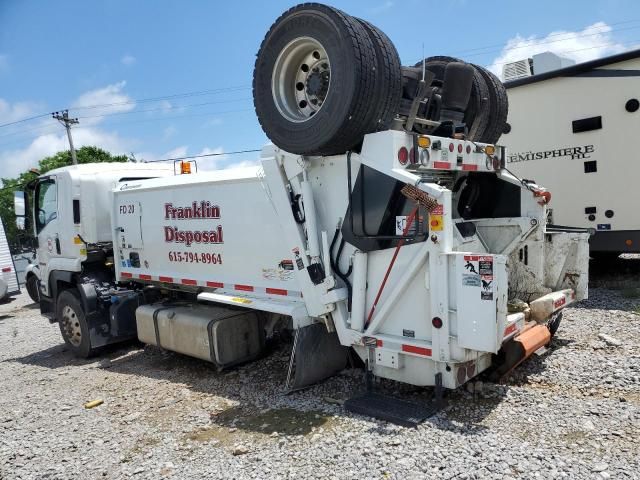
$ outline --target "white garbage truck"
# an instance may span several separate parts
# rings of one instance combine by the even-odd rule
[[[587,296],[588,234],[545,228],[546,210],[550,195],[544,188],[518,179],[504,170],[505,149],[481,140],[495,134],[503,94],[493,82],[481,113],[468,114],[484,74],[467,64],[433,56],[417,67],[401,67],[391,41],[372,25],[320,4],[303,4],[283,14],[268,33],[255,60],[254,91],[257,116],[273,142],[263,148],[258,166],[197,173],[187,161],[164,170],[139,164],[79,165],[51,171],[34,182],[33,212],[41,281],[41,312],[59,324],[65,342],[76,355],[90,356],[108,344],[136,337],[143,342],[205,360],[225,369],[263,354],[266,340],[275,331],[293,331],[293,347],[286,388],[302,388],[344,369],[350,350],[363,360],[368,378],[381,377],[415,385],[454,389],[490,368],[501,375],[549,342],[560,321],[563,308]],[[389,417],[389,407],[369,408],[375,401],[366,396],[353,400],[352,409]],[[509,304],[517,299],[521,309],[510,312]],[[57,202],[46,201],[52,188]]]

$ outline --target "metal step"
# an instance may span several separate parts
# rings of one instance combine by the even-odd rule
[[[439,411],[440,407],[434,402],[426,404],[420,404],[373,392],[346,400],[344,405],[347,411],[375,418],[393,423],[398,425],[415,428],[425,420]]]

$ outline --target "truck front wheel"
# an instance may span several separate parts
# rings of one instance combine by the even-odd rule
[[[91,346],[90,336],[85,314],[82,308],[78,294],[72,290],[63,290],[58,297],[56,309],[56,315],[62,336],[65,342],[75,356],[81,358],[89,358],[94,352]]]
[[[38,277],[34,274],[30,274],[26,280],[26,288],[29,296],[35,303],[39,303],[39,282]]]

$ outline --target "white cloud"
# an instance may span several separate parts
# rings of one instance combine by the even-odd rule
[[[0,73],[4,72],[9,70],[9,64],[8,55],[4,54],[0,54]]]
[[[9,123],[42,113],[44,106],[34,102],[18,102],[11,104],[0,97],[0,124]]]
[[[161,158],[178,158],[187,156],[188,148],[188,146],[179,146],[167,152],[160,157]]]
[[[224,151],[223,147],[219,147],[213,148],[205,147],[196,155],[209,155],[213,154],[214,156],[200,158],[196,159],[198,165],[198,169],[206,171],[215,170],[220,168],[220,164],[224,162],[228,157],[227,155],[223,155]]]
[[[62,132],[58,134],[49,134],[41,135],[34,140],[25,148],[0,152],[0,170],[5,177],[13,177],[26,170],[37,165],[40,160],[55,153],[69,149],[68,138],[61,127]],[[78,149],[83,146],[97,146],[113,154],[128,154],[138,142],[132,139],[127,139],[120,136],[115,132],[108,132],[94,128],[77,128],[72,131],[75,149]]]
[[[508,41],[500,54],[488,68],[501,77],[502,72],[503,64],[528,58],[535,54],[549,51],[574,60],[579,63],[621,52],[629,48],[614,40],[611,27],[603,22],[597,22],[580,31],[554,31],[543,37],[534,36],[524,37],[517,35]]]
[[[22,148],[8,150],[0,149],[0,173],[6,177],[12,177],[29,168],[37,165],[38,161],[57,152],[69,149],[68,140],[64,130],[61,126],[59,132],[41,134],[26,146]],[[96,127],[104,118],[84,118],[80,120],[80,125],[72,129],[75,149],[85,146],[95,145],[113,154],[126,154],[132,151],[137,144],[137,140],[120,136],[117,132],[111,132]],[[100,115],[107,113],[129,111],[135,108],[135,104],[130,97],[122,92],[126,82],[122,81],[108,86],[83,93],[71,104],[76,108],[85,106],[111,104],[107,107],[77,110],[70,115],[78,117]],[[41,113],[44,107],[31,102],[22,102],[11,104],[0,98],[0,117],[6,123],[31,116],[36,112]],[[39,125],[44,126],[50,121],[54,127],[55,122],[49,118],[43,119]],[[29,129],[39,124],[29,123]],[[25,128],[25,124],[19,124],[19,128]]]
[[[104,107],[94,108],[83,108],[76,111],[74,115],[86,117],[80,121],[84,125],[94,125],[101,122],[104,117],[99,117],[102,115],[114,113],[132,111],[136,106],[135,101],[123,92],[126,82],[122,81],[105,87],[86,92],[79,96],[77,100],[72,103],[72,108],[84,107],[98,105],[104,105]]]
[[[129,54],[125,54],[121,59],[121,63],[126,66],[130,66],[135,64],[137,60],[136,57],[133,56]]]

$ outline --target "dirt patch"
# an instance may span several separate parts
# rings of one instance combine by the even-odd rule
[[[284,408],[261,410],[255,410],[245,407],[233,407],[218,413],[211,413],[211,419],[213,425],[189,433],[183,438],[196,442],[209,442],[214,441],[224,445],[231,445],[249,438],[256,440],[265,440],[270,437],[309,435],[318,431],[326,431],[332,429],[335,422],[334,418],[318,411],[302,411],[290,408]]]

